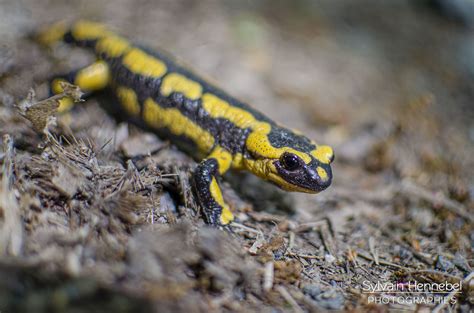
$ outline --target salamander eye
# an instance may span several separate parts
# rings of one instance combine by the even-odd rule
[[[289,153],[285,153],[281,156],[280,161],[282,165],[283,165],[286,170],[293,171],[299,168],[301,164],[299,157],[293,154]]]

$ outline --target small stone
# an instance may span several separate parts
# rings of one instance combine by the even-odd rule
[[[333,263],[336,259],[333,255],[329,254],[325,254],[324,258],[325,260],[325,262],[329,263]]]
[[[151,134],[145,133],[131,137],[121,143],[120,148],[126,157],[131,158],[148,154],[158,150],[164,146],[164,143],[155,136]]]
[[[455,267],[455,265],[445,257],[440,255],[439,255],[436,262],[435,268],[442,271],[449,272],[447,271],[452,271]]]
[[[168,212],[174,213],[175,214],[177,213],[177,209],[175,204],[170,194],[166,192],[162,194],[160,198],[160,210],[159,210],[161,214],[165,214]]]
[[[466,259],[461,253],[457,252],[454,257],[453,262],[457,267],[466,273],[471,272],[472,270],[472,269],[469,265]]]
[[[334,288],[326,289],[322,289],[320,285],[311,284],[313,285],[308,285],[303,288],[303,293],[310,297],[317,305],[323,308],[331,310],[341,310],[344,306],[345,299],[343,295]]]

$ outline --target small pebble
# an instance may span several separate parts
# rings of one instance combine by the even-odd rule
[[[449,260],[445,257],[440,255],[441,256],[438,256],[435,267],[436,269],[447,272],[450,271],[452,271],[455,267],[455,265]]]
[[[343,295],[334,288],[323,290],[319,285],[311,284],[313,285],[308,285],[303,288],[303,293],[310,297],[317,305],[323,308],[333,310],[340,310],[343,308],[345,300]]]
[[[457,267],[466,273],[471,272],[472,270],[464,256],[461,253],[457,252],[454,257],[453,262]]]
[[[336,259],[333,255],[329,254],[325,254],[324,258],[325,260],[325,262],[329,263],[333,263]]]

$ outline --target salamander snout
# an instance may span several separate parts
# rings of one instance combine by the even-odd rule
[[[332,170],[330,164],[324,164],[312,157],[311,162],[305,163],[299,156],[285,151],[278,160],[274,161],[274,165],[281,180],[274,182],[283,189],[290,191],[296,191],[310,193],[317,193],[329,187],[332,181]]]

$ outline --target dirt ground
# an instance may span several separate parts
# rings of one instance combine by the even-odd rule
[[[333,310],[354,312],[419,311],[450,311],[471,312],[474,304],[474,83],[474,12],[472,1],[392,1],[363,0],[229,1],[152,1],[148,0],[90,1],[0,1],[0,165],[0,312],[308,312]],[[319,195],[288,194],[245,173],[230,173],[223,182],[225,196],[239,220],[226,230],[209,228],[202,221],[188,180],[196,163],[168,142],[107,115],[101,107],[112,100],[100,96],[79,104],[72,112],[60,116],[47,134],[42,129],[51,123],[51,101],[40,102],[47,97],[46,79],[88,63],[94,57],[80,49],[61,45],[49,50],[40,47],[28,36],[40,27],[62,19],[70,21],[81,18],[104,22],[120,33],[153,48],[164,49],[229,92],[283,124],[301,131],[316,141],[335,147],[334,184]],[[460,292],[378,290],[370,294],[366,287],[390,283],[401,287],[413,282],[463,284]]]

